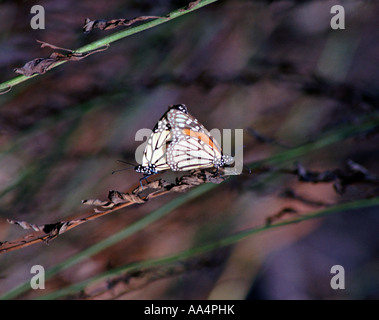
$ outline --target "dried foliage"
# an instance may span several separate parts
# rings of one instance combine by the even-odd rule
[[[298,213],[295,209],[291,208],[282,208],[278,213],[271,215],[266,218],[266,225],[272,225],[272,224],[281,220],[283,220],[283,218],[288,218],[286,217],[291,216]]]
[[[108,200],[104,201],[97,199],[82,200],[82,204],[98,206],[105,210],[95,209],[95,213],[91,213],[83,218],[73,218],[69,220],[39,225],[33,224],[26,221],[7,220],[11,224],[17,225],[26,230],[32,230],[36,232],[13,241],[5,241],[0,243],[0,253],[4,253],[23,248],[30,245],[41,242],[48,243],[62,234],[82,224],[93,220],[125,207],[135,204],[142,204],[149,200],[166,194],[172,192],[184,192],[194,187],[207,182],[216,183],[220,183],[225,180],[218,173],[202,170],[193,170],[180,177],[173,183],[168,182],[162,179],[149,182],[143,186],[139,185],[127,193],[111,190],[108,195]],[[153,190],[146,195],[142,196],[142,192],[150,189]]]
[[[191,10],[197,6],[200,2],[202,0],[195,0],[197,1],[193,1],[188,4],[185,9],[180,9],[184,11],[185,10]]]
[[[129,214],[139,207],[144,214],[147,206],[137,206],[164,195],[188,191],[196,185],[223,182],[219,175],[205,171],[190,172],[173,182],[161,178],[123,191],[124,181],[117,188],[103,164],[123,156],[132,157],[134,150],[130,146],[131,131],[150,121],[149,115],[175,96],[190,104],[212,124],[244,128],[244,153],[254,173],[231,179],[218,192],[182,207],[179,213],[128,238],[86,256],[90,271],[74,279],[64,278],[63,273],[49,280],[55,288],[68,287],[90,277],[95,265],[96,276],[106,274],[98,291],[82,285],[82,294],[67,296],[74,299],[124,298],[158,280],[191,273],[217,264],[197,259],[194,252],[185,255],[187,260],[169,260],[157,266],[149,261],[157,260],[209,245],[208,254],[229,244],[238,244],[220,259],[226,282],[246,276],[245,283],[259,283],[259,275],[251,273],[258,268],[253,259],[275,280],[282,265],[294,267],[296,259],[316,266],[333,261],[345,261],[350,257],[353,265],[362,265],[361,255],[355,262],[356,252],[375,252],[377,222],[356,216],[351,225],[357,228],[336,245],[342,252],[339,260],[329,250],[346,229],[339,223],[311,244],[312,249],[325,239],[314,256],[296,248],[270,271],[265,255],[284,251],[289,237],[292,244],[308,245],[312,234],[307,228],[311,223],[296,223],[324,216],[326,212],[336,213],[357,209],[361,211],[378,204],[379,178],[376,168],[378,129],[378,99],[373,61],[365,61],[366,57],[375,57],[376,48],[371,40],[377,10],[370,2],[373,17],[349,19],[349,29],[331,32],[329,24],[322,26],[321,21],[327,21],[331,13],[319,2],[282,2],[269,5],[238,2],[220,2],[192,19],[190,15],[174,28],[154,30],[144,38],[107,52],[109,59],[88,59],[80,71],[50,79],[43,77],[12,98],[12,92],[2,108],[0,130],[6,134],[2,141],[9,172],[2,172],[1,181],[14,180],[2,190],[3,212],[9,223],[1,223],[2,237],[9,240],[0,243],[0,253],[21,249],[36,243],[48,243],[59,236],[69,259],[100,243],[104,235],[119,232],[120,226],[128,228],[139,213],[120,217],[108,216],[95,235],[81,237],[80,247],[71,245],[76,233],[61,237],[67,231],[126,207]],[[184,8],[163,16],[155,1],[145,1],[144,15],[133,19],[85,20],[83,32],[118,28],[156,24],[203,5],[203,1],[192,1]],[[63,62],[80,60],[107,47],[90,50],[71,50],[40,42],[44,46],[54,51],[49,57],[33,59],[15,71],[27,77],[44,73]],[[37,263],[45,264],[56,247],[31,247],[14,255],[5,255],[4,276],[9,284],[5,291],[19,284],[19,279],[12,276],[10,270],[27,261],[29,253],[39,249]],[[103,183],[121,191],[110,190],[107,199],[87,199],[82,204],[96,207],[83,215],[74,214],[79,198],[104,190]],[[341,50],[353,55],[328,60],[331,73],[322,74],[320,57],[327,58],[336,47],[330,46],[336,39]],[[308,277],[311,267],[292,271],[302,276],[305,296],[314,290],[315,278]],[[334,136],[328,143],[317,144],[325,130],[338,127],[346,123],[348,133]],[[153,297],[173,298],[180,289],[191,298],[200,296],[173,284]],[[293,223],[288,229],[281,227],[277,234],[247,239],[252,234]],[[28,235],[15,240],[7,232],[18,227],[28,231]],[[128,265],[136,266],[132,271],[113,273],[110,280],[107,272]],[[372,120],[367,129],[354,130],[371,116]],[[3,83],[2,93],[8,92],[15,83]],[[301,28],[308,15],[315,25]],[[315,142],[313,147],[300,149],[305,140]],[[82,12],[75,22],[97,13]],[[22,56],[11,65],[16,66],[27,60]],[[245,235],[230,241],[231,236],[245,231]],[[114,6],[107,14],[113,16],[120,7]],[[66,213],[71,217],[61,221],[59,213]],[[368,237],[359,239],[359,230],[364,230]],[[54,262],[58,264],[64,259],[60,254]],[[336,221],[337,214],[323,223]],[[136,1],[135,16],[141,10]],[[355,242],[351,251],[347,239]],[[64,269],[54,265],[56,274]],[[373,226],[373,237],[366,231]],[[31,222],[41,218],[41,225]],[[363,12],[357,3],[356,12]],[[76,32],[71,41],[78,41]],[[288,256],[297,258],[288,263]],[[29,292],[26,297],[39,295]],[[239,246],[240,239],[248,240]],[[103,37],[104,44],[111,38]]]
[[[95,29],[106,30],[110,30],[120,26],[130,26],[137,22],[144,21],[152,19],[158,19],[163,17],[155,16],[140,16],[132,19],[123,19],[101,20],[94,20],[92,21],[88,18],[85,19],[85,22],[83,27],[83,31],[84,33],[88,33]]]
[[[119,299],[124,295],[134,291],[142,289],[154,282],[164,279],[171,278],[177,276],[187,275],[200,270],[209,269],[213,269],[222,264],[221,258],[215,253],[209,254],[193,258],[188,260],[175,262],[167,266],[163,266],[150,267],[123,273],[122,275],[111,278],[102,286],[91,291],[85,289],[76,295],[70,296],[71,299],[84,299],[88,300],[97,299]]]
[[[345,169],[338,168],[333,170],[328,170],[321,172],[306,170],[300,163],[296,163],[296,169],[292,170],[286,170],[282,171],[294,174],[298,176],[299,181],[304,182],[316,183],[325,182],[334,182],[333,186],[336,192],[340,194],[344,193],[347,186],[354,184],[362,183],[366,183],[375,185],[379,185],[379,176],[371,173],[366,168],[359,164],[349,159],[346,164],[347,168]]]
[[[37,40],[38,43],[41,43],[41,48],[46,47],[51,48],[55,50],[59,50],[69,52],[64,54],[57,52],[53,52],[49,57],[45,58],[37,58],[30,61],[26,63],[23,67],[14,69],[14,72],[21,74],[25,76],[29,77],[35,74],[43,74],[45,73],[59,63],[65,61],[78,61],[83,59],[95,53],[103,51],[109,48],[108,46],[87,52],[83,53],[78,53],[72,50],[63,48],[41,41]]]
[[[93,199],[83,200],[82,203],[86,205],[96,206],[95,213],[90,214],[83,218],[73,218],[67,221],[39,225],[28,223],[27,221],[7,220],[11,224],[17,225],[26,230],[32,230],[36,232],[14,241],[5,241],[0,243],[0,253],[4,253],[22,248],[38,242],[43,242],[47,243],[61,234],[84,223],[98,218],[125,207],[135,204],[142,204],[151,199],[173,192],[185,192],[194,187],[207,182],[216,183],[220,183],[225,180],[218,171],[197,170],[193,170],[176,179],[174,183],[161,179],[148,182],[144,186],[139,185],[126,193],[113,190],[109,191],[108,200]],[[287,174],[295,174],[300,182],[322,183],[335,182],[333,186],[337,192],[342,194],[345,190],[347,186],[357,183],[367,183],[379,185],[379,177],[370,173],[366,168],[350,160],[347,163],[347,170],[337,169],[330,171],[318,172],[306,170],[300,163],[296,163],[296,168],[292,170],[288,169],[278,169],[266,166],[254,170],[255,174],[274,171]],[[318,207],[326,207],[334,205],[305,198],[295,194],[293,190],[287,189],[281,196],[298,200],[308,205]],[[298,214],[297,210],[290,208],[283,208],[277,214],[270,215],[265,219],[268,225],[286,218],[289,214]],[[147,195],[141,195],[147,191]],[[272,143],[271,138],[268,143]]]

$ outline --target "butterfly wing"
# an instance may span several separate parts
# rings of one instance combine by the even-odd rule
[[[170,169],[174,171],[186,171],[194,169],[214,167],[218,168],[225,165],[225,158],[219,145],[216,140],[212,138],[209,132],[196,118],[189,114],[185,104],[170,106],[167,112],[163,115],[154,128],[147,142],[143,155],[142,164],[136,167],[136,171],[144,173],[147,176],[162,171]]]
[[[170,167],[173,171],[183,171],[203,168],[207,168],[215,166],[215,159],[221,158],[220,153],[216,149],[212,148],[210,144],[206,143],[200,139],[197,132],[192,132],[192,134],[183,136],[177,140],[173,140],[169,145],[167,151],[167,162]]]
[[[172,134],[170,125],[168,123],[166,116],[166,112],[157,123],[153,129],[152,132],[147,141],[144,151],[141,164],[134,169],[138,172],[142,172],[146,175],[150,175],[158,172],[170,169],[167,163],[166,158],[166,153],[167,145],[172,138]]]
[[[184,171],[201,168],[207,168],[217,166],[218,163],[222,164],[222,151],[216,140],[212,138],[209,132],[196,118],[189,114],[184,105],[179,105],[183,108],[174,108],[168,111],[167,118],[172,131],[172,140],[168,146],[167,153],[167,163],[173,171]]]

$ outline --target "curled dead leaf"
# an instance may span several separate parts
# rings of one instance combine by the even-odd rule
[[[44,225],[38,226],[40,225],[33,224],[27,223],[29,222],[23,221],[13,220],[7,219],[7,222],[11,224],[17,225],[26,230],[30,230],[31,229],[35,231],[43,231],[44,227]]]
[[[72,220],[61,221],[54,223],[39,225],[29,223],[25,221],[8,220],[9,223],[20,226],[21,228],[35,231],[30,234],[14,241],[6,241],[0,242],[0,253],[3,253],[23,248],[38,242],[44,242],[47,244],[52,240],[56,238],[61,234],[84,223],[98,218],[124,207],[137,203],[141,204],[153,198],[164,195],[171,192],[182,192],[200,184],[208,182],[218,183],[224,181],[217,171],[213,172],[209,172],[205,170],[193,170],[176,179],[175,182],[171,183],[163,179],[159,179],[146,183],[142,189],[139,184],[128,193],[113,190],[109,191],[107,202],[96,199],[82,200],[83,204],[98,206],[106,211],[95,208],[94,213],[81,218],[76,218]],[[143,192],[153,190],[153,191],[142,197]]]
[[[197,6],[200,2],[202,0],[194,0],[196,1],[191,1],[184,9],[180,9],[180,11],[184,11],[191,10]]]
[[[37,58],[30,61],[26,63],[23,67],[14,69],[14,72],[21,74],[28,77],[37,74],[43,74],[45,73],[59,63],[65,61],[78,61],[89,56],[94,53],[106,50],[109,46],[108,45],[104,47],[86,52],[82,53],[79,53],[72,50],[59,47],[53,45],[48,43],[37,40],[37,42],[41,43],[41,47],[49,47],[55,50],[67,51],[68,53],[64,54],[57,52],[53,52],[49,57],[45,58]]]
[[[88,33],[92,31],[93,29],[108,30],[115,28],[119,26],[130,26],[135,23],[139,21],[143,21],[151,19],[156,19],[161,18],[163,17],[155,16],[142,16],[131,19],[119,19],[105,20],[101,19],[97,20],[93,20],[93,21],[88,18],[85,19],[85,22],[83,27],[83,31],[84,33]]]
[[[108,201],[104,201],[97,199],[89,199],[85,200],[82,200],[82,204],[89,205],[99,206],[103,206],[107,204],[108,203],[110,202]]]
[[[5,90],[0,92],[0,96],[1,95],[8,93],[10,90],[11,92],[12,86],[8,86]]]
[[[36,74],[43,74],[60,61],[55,58],[47,57],[49,58],[37,58],[30,61],[26,63],[23,67],[14,69],[14,72],[21,74],[28,77],[33,75]]]
[[[270,225],[273,224],[273,223],[283,219],[283,217],[287,216],[288,215],[297,215],[298,213],[298,211],[292,208],[286,207],[288,208],[284,208],[277,213],[266,218],[266,225]]]
[[[220,183],[226,180],[215,171],[214,172],[205,170],[192,170],[180,177],[176,178],[175,182],[169,182],[161,178],[156,180],[145,183],[142,188],[140,184],[129,193],[125,193],[113,190],[109,191],[108,197],[109,201],[102,201],[97,199],[83,200],[83,204],[98,206],[105,209],[112,209],[120,204],[131,203],[144,203],[150,199],[170,192],[184,192],[194,187],[207,182],[216,183]],[[147,191],[150,191],[144,196],[141,195]],[[98,209],[95,209],[96,212],[102,212]],[[222,169],[218,170],[222,172]]]

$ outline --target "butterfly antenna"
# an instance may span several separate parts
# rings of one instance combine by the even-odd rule
[[[119,162],[130,165],[132,167],[124,168],[117,170],[112,171],[112,175],[113,174],[117,172],[128,170],[133,169],[136,165],[132,163],[122,160],[116,160]]]
[[[133,164],[133,163],[122,160],[116,160],[119,162],[130,165],[133,167],[137,166],[135,165],[137,164]]]
[[[112,171],[112,175],[113,174],[117,172],[124,171],[132,169],[133,168],[125,168],[121,169]]]

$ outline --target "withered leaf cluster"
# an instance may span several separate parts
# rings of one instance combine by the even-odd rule
[[[82,203],[88,205],[99,206],[104,209],[112,209],[120,204],[129,203],[138,203],[140,204],[145,202],[152,198],[171,192],[184,192],[193,187],[207,182],[216,183],[221,183],[225,178],[211,171],[203,170],[193,170],[180,177],[178,177],[174,183],[169,182],[163,179],[160,179],[145,183],[145,185],[136,187],[129,193],[125,193],[113,190],[109,191],[108,200],[104,201],[97,199],[93,199],[83,200]],[[146,191],[152,190],[154,191],[148,192],[146,196],[141,195]],[[97,209],[95,209],[96,212],[101,212]],[[219,171],[222,170],[220,167]]]
[[[328,170],[321,172],[307,170],[299,163],[296,164],[296,169],[292,173],[298,176],[299,181],[316,183],[323,182],[334,182],[334,188],[336,192],[340,194],[344,193],[346,186],[357,183],[364,183],[379,184],[379,176],[373,174],[369,172],[366,168],[359,164],[349,159],[346,164],[347,168],[343,169],[338,168],[333,170]]]
[[[192,1],[184,8],[186,9],[180,9],[180,11],[192,10],[194,8],[199,4],[201,0],[194,0],[196,1]]]
[[[75,52],[74,50],[62,48],[42,41],[37,40],[37,42],[41,43],[41,47],[49,47],[55,50],[63,51],[66,53],[56,52],[56,51],[50,54],[50,56],[43,58],[36,58],[24,64],[24,66],[19,68],[15,68],[14,72],[21,74],[25,76],[29,77],[35,74],[43,74],[45,73],[59,63],[67,61],[78,61],[94,53],[108,49],[108,45],[98,49],[85,52]],[[123,19],[101,20],[91,20],[87,18],[83,27],[83,32],[88,33],[94,29],[109,30],[121,26],[130,26],[139,21],[143,21],[151,19],[157,19],[162,17],[156,16],[142,16],[131,19]]]
[[[37,58],[30,61],[26,63],[23,67],[14,69],[14,72],[21,74],[25,76],[29,77],[35,74],[43,74],[52,68],[57,64],[64,61],[78,61],[85,58],[94,53],[106,50],[108,46],[103,47],[98,49],[82,53],[79,53],[69,49],[61,48],[45,42],[37,40],[37,42],[41,44],[41,48],[45,47],[49,47],[55,50],[65,51],[68,53],[53,52],[49,57],[43,58]]]
[[[91,213],[83,218],[74,218],[70,220],[61,221],[53,223],[39,225],[30,223],[25,221],[8,220],[9,223],[17,225],[26,230],[33,230],[33,233],[14,241],[10,241],[0,242],[0,253],[3,253],[19,249],[26,246],[39,242],[43,242],[47,243],[57,237],[61,234],[84,223],[95,219],[117,210],[133,204],[141,204],[146,202],[150,199],[172,192],[184,192],[193,187],[207,182],[220,183],[226,179],[222,177],[216,172],[201,170],[193,170],[178,178],[173,182],[169,182],[163,179],[160,179],[146,183],[143,187],[139,185],[127,193],[111,190],[108,195],[108,200],[104,201],[97,199],[82,200],[82,203],[99,207],[105,210],[95,209],[95,213]],[[146,195],[143,194],[147,191]]]
[[[155,16],[142,16],[131,19],[119,19],[105,20],[101,19],[97,20],[91,20],[88,18],[85,19],[85,22],[83,27],[83,31],[84,33],[88,33],[95,29],[106,30],[110,30],[115,28],[119,26],[130,26],[135,23],[140,21],[144,21],[146,20],[162,18],[163,17]]]

